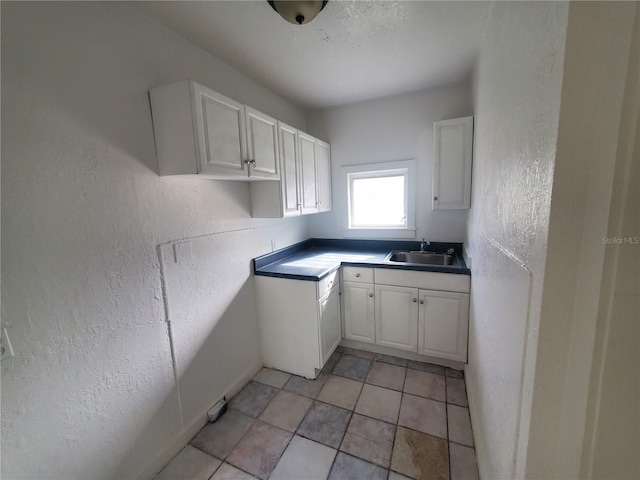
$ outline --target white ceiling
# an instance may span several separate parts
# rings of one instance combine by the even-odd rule
[[[469,78],[490,8],[489,1],[453,1],[437,2],[433,1],[330,0],[324,10],[308,25],[291,25],[274,12],[266,0],[233,0],[229,1],[148,1],[131,3],[136,8],[267,88],[303,108],[311,109],[343,104],[456,82]]]

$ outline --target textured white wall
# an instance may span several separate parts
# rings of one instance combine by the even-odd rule
[[[595,367],[592,371],[585,452],[582,463],[581,477],[621,479],[640,478],[640,427],[640,381],[630,378],[634,366],[640,365],[640,351],[638,347],[640,335],[640,246],[636,239],[640,239],[640,190],[636,187],[640,176],[640,54],[640,8],[636,8],[634,39],[631,48],[630,67],[626,83],[620,138],[614,178],[613,194],[607,238],[632,240],[612,243],[606,246],[600,309],[596,331]]]
[[[638,103],[634,95],[624,98],[630,54],[637,62],[638,50],[631,50],[631,35],[637,2],[577,2],[570,5],[566,39],[561,106],[549,225],[548,244],[533,391],[526,477],[531,478],[575,478],[579,476],[587,412],[588,392],[592,369],[599,369],[593,358],[594,343],[605,264],[605,245],[601,238],[607,235],[613,197],[625,194],[613,190],[613,180],[617,161],[626,162],[628,145],[619,145],[622,132],[633,127],[629,118],[637,114]],[[614,477],[614,471],[622,471],[633,462],[620,451],[616,468],[606,477]],[[637,355],[621,344],[619,353],[632,365],[637,366]],[[606,393],[615,399],[630,394],[632,389],[620,388]],[[637,417],[638,403],[634,408],[623,410],[630,421]],[[636,75],[629,78],[630,88],[636,88],[640,80]],[[636,113],[622,117],[624,104]],[[626,436],[623,430],[613,435]],[[640,427],[636,422],[636,437]]]
[[[539,321],[561,91],[563,56],[568,4],[559,2],[496,2],[492,7],[475,72],[475,133],[472,207],[469,217],[468,245],[473,261],[472,292],[467,385],[481,476],[485,478],[515,478],[517,451],[526,451],[526,444],[517,446],[526,436],[529,413],[527,398],[534,366],[537,325]]]
[[[622,116],[624,87],[631,48],[631,33],[637,2],[521,3],[497,3],[493,6],[476,70],[476,143],[472,208],[469,224],[469,241],[473,263],[470,350],[467,380],[481,475],[486,478],[577,478],[580,474],[585,429],[592,421],[587,416],[589,382],[603,366],[593,363],[594,342],[603,276],[605,247],[601,238],[606,235],[614,192],[613,185]],[[604,465],[614,466],[606,476],[637,471],[637,461],[623,453],[630,450],[606,448],[606,454],[592,453]],[[639,417],[626,396],[637,397],[637,388],[625,388],[609,371],[613,400],[630,422]],[[620,436],[637,446],[638,427],[625,429],[621,423],[606,416],[606,435]],[[637,365],[637,351],[620,342],[624,353],[610,358],[619,364]],[[632,335],[638,331],[620,315],[614,325]],[[507,273],[518,265],[530,272],[530,282]],[[630,83],[637,85],[637,73]]]
[[[595,335],[594,368],[591,374],[591,384],[581,477],[619,479],[640,478],[640,408],[640,380],[633,381],[634,366],[640,365],[640,351],[638,347],[640,336],[640,246],[635,239],[640,239],[640,190],[637,185],[640,174],[640,54],[640,8],[636,8],[634,35],[627,78],[614,179],[611,212],[606,237],[612,239],[630,238],[631,242],[611,243],[606,245],[601,300]]]
[[[332,167],[333,211],[313,216],[311,220],[311,234],[315,237],[342,238],[346,216],[347,200],[346,178],[341,171],[341,166],[411,159],[416,159],[418,179],[416,183],[416,238],[425,238],[431,241],[447,241],[462,242],[464,238],[466,211],[431,211],[433,150],[432,142],[434,121],[473,115],[470,83],[462,83],[355,104],[314,111],[307,116],[308,131],[322,139],[331,140]]]
[[[273,221],[251,220],[248,184],[158,177],[148,95],[149,88],[189,77],[303,129],[303,112],[121,3],[2,3],[2,321],[9,333],[16,356],[2,363],[2,478],[131,478],[156,467],[194,421],[198,421],[208,400],[198,396],[222,394],[261,364],[249,259],[271,250],[308,237],[307,219]],[[192,252],[177,263],[165,262],[165,276],[180,379],[180,411],[162,295],[159,251],[164,258],[175,242]],[[215,384],[203,386],[193,379],[200,377]],[[211,352],[224,336],[225,347]]]

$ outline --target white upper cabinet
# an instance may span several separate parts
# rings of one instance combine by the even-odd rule
[[[316,143],[317,180],[317,183],[318,212],[324,212],[332,210],[331,189],[331,174],[330,151],[330,146],[324,142],[317,140]]]
[[[195,110],[195,124],[197,144],[196,159],[195,165],[199,174],[212,175],[220,174],[225,175],[246,176],[246,165],[244,161],[246,157],[245,118],[243,105],[194,83],[189,82],[195,97],[193,106]],[[152,107],[155,121],[161,114],[157,106],[158,95],[152,92]],[[180,157],[168,158],[160,155],[160,148],[157,155],[164,162],[181,160]],[[170,137],[172,132],[158,131],[154,122],[156,136]],[[180,101],[188,99],[166,98],[162,100]],[[181,130],[172,130],[175,134]],[[192,165],[191,158],[188,163]],[[188,127],[184,126],[185,132]]]
[[[434,150],[433,173],[433,199],[432,206],[433,210],[441,210],[466,209],[470,208],[471,190],[471,177],[473,138],[473,117],[469,116],[445,121],[434,122],[434,133],[433,140]]]
[[[246,181],[279,179],[279,159],[276,120],[251,108],[189,80],[150,90],[150,96],[160,175],[179,175],[203,178]]]
[[[316,169],[317,165],[316,158],[316,139],[313,137],[302,132],[298,132],[299,141],[300,163],[301,210],[301,214],[318,213],[318,208],[316,174]]]
[[[249,174],[256,177],[262,177],[266,179],[279,179],[279,150],[277,126],[276,120],[248,106],[245,106],[246,131],[247,141],[247,157],[249,164]]]
[[[300,188],[298,180],[299,162],[297,132],[294,128],[279,122],[278,129],[280,144],[281,186],[280,184],[282,198],[281,209],[277,199],[277,193],[270,198],[264,198],[259,201],[273,203],[276,208],[274,210],[275,216],[279,216],[280,212],[284,217],[300,215]],[[254,217],[256,213],[254,210]]]
[[[281,122],[277,122],[277,136],[279,144],[279,158],[280,182],[261,182],[252,184],[250,188],[252,211],[252,216],[258,218],[278,218],[309,214],[331,210],[331,184],[330,145]]]

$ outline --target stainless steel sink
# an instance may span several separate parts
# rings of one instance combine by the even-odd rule
[[[431,252],[411,251],[394,250],[385,258],[384,263],[391,263],[413,264],[426,265],[436,265],[445,266],[453,264],[453,256],[448,254]]]

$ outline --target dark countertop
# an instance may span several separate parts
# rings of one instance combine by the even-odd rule
[[[426,249],[435,252],[444,252],[449,248],[454,248],[454,264],[446,266],[406,264],[394,264],[384,263],[385,257],[393,250],[420,250],[420,242],[409,241],[348,240],[342,239],[310,239],[254,259],[254,275],[268,276],[313,281],[317,281],[336,270],[342,265],[424,271],[470,275],[470,271],[467,267],[462,256],[462,243],[452,243],[432,242]]]

